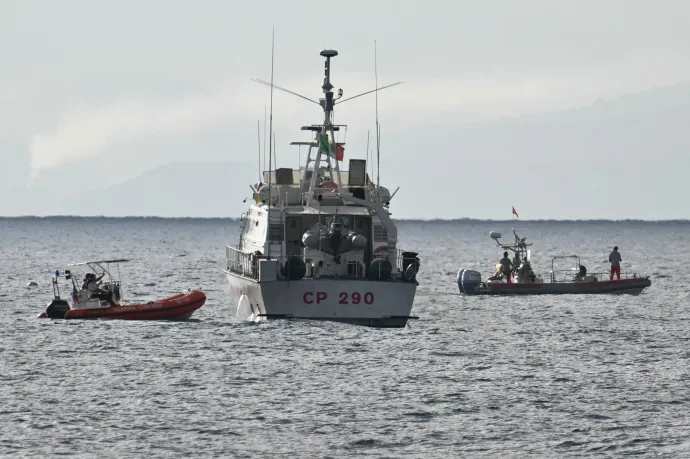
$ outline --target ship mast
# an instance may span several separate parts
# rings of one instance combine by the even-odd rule
[[[255,78],[251,79],[256,82],[280,90],[321,106],[324,112],[323,124],[303,126],[301,130],[314,132],[314,142],[308,143],[310,147],[307,156],[303,178],[303,183],[308,183],[308,188],[305,205],[311,206],[317,186],[316,180],[318,171],[321,165],[322,153],[325,153],[325,160],[331,173],[336,172],[332,179],[338,189],[342,189],[342,180],[340,166],[337,157],[337,146],[335,136],[335,132],[345,125],[333,125],[333,115],[335,102],[342,103],[369,94],[401,84],[403,82],[398,82],[370,90],[342,100],[343,92],[340,88],[336,97],[334,97],[333,86],[330,79],[331,65],[331,58],[338,56],[337,50],[323,50],[319,54],[326,59],[325,66],[324,81],[322,88],[324,97],[320,98],[318,102],[295,92],[273,84],[273,63],[270,82]],[[272,167],[271,148],[272,143],[269,139],[269,171]],[[269,129],[272,129],[272,102],[269,120]],[[380,134],[379,126],[377,124],[377,154]],[[316,158],[312,159],[312,148],[317,148]],[[311,177],[308,177],[309,166],[313,163]],[[269,185],[269,209],[271,191]],[[272,177],[269,173],[269,183]]]
[[[317,185],[316,181],[318,171],[320,167],[322,159],[322,147],[327,145],[327,152],[325,160],[330,170],[335,172],[334,182],[337,184],[339,191],[342,187],[342,182],[339,164],[337,160],[332,161],[331,153],[336,141],[335,136],[335,131],[339,131],[339,127],[333,125],[333,116],[335,101],[342,97],[342,90],[339,90],[338,97],[334,97],[333,86],[330,79],[331,67],[331,59],[339,54],[336,50],[322,50],[319,55],[326,58],[324,76],[324,82],[322,86],[324,97],[319,99],[319,103],[324,111],[324,120],[322,125],[303,126],[301,130],[309,130],[315,132],[315,141],[317,145],[316,159],[314,161],[313,170],[308,193],[308,206],[313,198],[314,190]]]

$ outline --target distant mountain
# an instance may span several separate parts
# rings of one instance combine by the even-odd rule
[[[511,206],[515,206],[527,218],[594,218],[613,219],[636,218],[659,219],[690,218],[688,199],[688,176],[690,172],[690,82],[646,91],[572,110],[472,124],[451,125],[403,133],[397,138],[386,139],[386,179],[403,186],[396,203],[399,217],[447,218],[462,217],[510,217]],[[407,160],[401,161],[391,152],[404,149]]]
[[[256,163],[244,162],[239,163],[211,162],[181,162],[167,164],[146,172],[135,178],[99,191],[93,191],[72,200],[61,213],[75,215],[190,217],[238,217],[247,206],[241,202],[246,197],[251,197],[250,183],[258,181],[258,172]]]

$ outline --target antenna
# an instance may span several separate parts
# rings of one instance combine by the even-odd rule
[[[301,204],[303,200],[302,198],[303,190],[302,186],[303,188],[301,169],[301,145],[302,144],[298,145],[298,169],[300,180],[300,184],[299,182],[300,188],[300,204]]]
[[[264,139],[263,150],[263,160],[264,158],[263,166],[265,169],[266,165],[266,135],[267,115],[267,108],[265,105],[265,113],[264,122],[263,135]],[[261,174],[261,181],[263,184],[263,174]]]
[[[381,87],[376,87],[376,88],[345,99],[341,99],[342,95],[342,89],[339,90],[338,97],[332,99],[332,105],[339,104],[371,93],[380,91],[404,83],[401,81]],[[271,87],[313,103],[321,106],[321,103],[301,94],[258,78],[251,78],[252,81]]]
[[[274,167],[278,168],[277,167],[277,157],[276,146],[275,133],[273,133],[273,156],[274,154],[273,161]]]
[[[270,255],[271,235],[271,217],[270,213],[272,196],[272,161],[271,163],[272,155],[271,143],[269,141],[269,188],[268,219],[268,250],[266,251],[267,259],[271,259]],[[269,136],[273,136],[272,126],[273,112],[273,88],[274,66],[274,38],[275,34],[273,25],[272,30],[272,43],[271,66],[271,80],[270,103],[269,129],[270,131]]]
[[[401,84],[403,84],[402,80],[401,82],[398,82],[391,84],[375,89],[366,92],[338,101],[338,104],[340,104],[364,95],[369,94],[373,92],[377,92],[382,90],[388,88]]]
[[[370,130],[368,130],[367,133],[367,144],[366,151],[367,157],[366,155],[367,165],[370,164],[370,151],[369,144],[370,134]],[[367,172],[365,166],[365,177]],[[365,180],[365,186],[367,185]]]
[[[373,180],[374,176],[374,162],[373,153],[370,148],[370,150],[368,153],[371,158],[370,167],[370,173],[371,171],[370,179],[370,183],[374,184]]]
[[[279,90],[296,96],[308,101],[309,101],[318,105],[320,105],[318,102],[311,99],[307,97],[293,91],[289,90],[257,78],[252,78],[251,80],[262,84]]]
[[[260,181],[262,180],[261,175],[261,148],[260,129],[260,122],[261,121],[257,120],[257,136],[259,152],[259,157],[258,155],[259,163],[259,167]]]
[[[378,90],[375,93],[375,120],[376,128],[377,160],[377,200],[380,204],[380,143],[380,133],[378,115]],[[374,40],[375,62],[375,87],[378,88],[377,69],[377,51],[376,40]]]
[[[376,127],[378,127],[377,140],[377,187],[380,187],[380,177],[379,179],[380,171],[380,146],[381,128],[380,124]],[[381,204],[380,195],[378,192],[379,204]]]

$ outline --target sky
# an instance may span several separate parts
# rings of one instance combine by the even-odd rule
[[[418,202],[408,198],[415,192],[401,182],[413,165],[438,150],[452,149],[452,143],[432,143],[428,152],[410,148],[409,134],[444,129],[452,132],[457,126],[567,110],[642,91],[690,81],[690,3],[686,1],[589,0],[459,1],[348,1],[329,5],[314,1],[237,1],[121,0],[117,2],[6,0],[0,3],[0,187],[0,215],[23,215],[46,212],[35,204],[57,190],[106,189],[167,163],[183,161],[245,161],[257,159],[257,121],[264,122],[270,91],[250,78],[271,79],[271,28],[275,26],[274,83],[315,99],[319,97],[323,66],[319,50],[334,47],[341,54],[333,60],[333,82],[347,97],[375,88],[374,44],[376,40],[379,86],[403,80],[404,84],[380,92],[378,101],[381,130],[382,180],[390,179],[390,188],[403,187],[395,203],[399,217],[439,217],[511,218],[501,212],[506,203],[477,206],[467,211],[435,201]],[[294,140],[308,140],[298,127],[320,121],[320,107],[278,91],[274,93],[273,122],[279,166],[297,166],[297,153],[287,145]],[[338,107],[335,121],[348,124],[347,151],[365,155],[367,132],[375,127],[374,96],[365,96]],[[611,208],[593,198],[592,207],[568,214],[559,205],[535,207],[533,218],[599,218],[613,215]],[[621,218],[690,218],[690,206],[665,205],[660,194],[653,211],[640,210],[639,215],[615,215]],[[646,193],[671,185],[663,168],[644,178]],[[682,146],[670,153],[670,163],[690,156]],[[480,151],[462,152],[466,167]],[[488,202],[504,198],[506,193],[488,191]],[[416,186],[437,187],[420,177]],[[70,178],[64,172],[78,170],[80,179]]]

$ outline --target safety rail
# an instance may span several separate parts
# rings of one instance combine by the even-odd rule
[[[562,270],[560,271],[556,271],[550,272],[548,276],[544,277],[546,279],[550,279],[550,283],[559,282],[574,282],[578,280],[578,272],[574,270]],[[586,276],[584,280],[595,278],[599,282],[610,280],[610,272],[587,272]],[[621,272],[620,279],[632,279],[641,278],[642,276],[637,273],[627,272]],[[614,280],[618,279],[614,273]]]
[[[255,280],[259,280],[259,271],[258,266],[261,255],[257,255],[243,251],[237,246],[226,246],[226,267],[227,271]],[[391,280],[401,280],[405,269],[407,265],[416,261],[415,257],[411,258],[409,254],[415,252],[408,252],[398,249],[396,253],[395,262],[395,268]],[[297,257],[303,260],[307,266],[307,270],[304,279],[317,279],[323,277],[332,277],[321,269],[317,268],[313,271],[310,267],[313,264],[317,265],[321,258],[318,257],[290,254],[289,257]],[[343,279],[358,279],[367,278],[366,271],[366,266],[361,262],[348,262],[347,273],[334,276]],[[282,268],[288,257],[272,257],[272,259],[277,261],[281,272],[277,273],[279,278],[283,278]],[[350,263],[354,266],[348,266]]]
[[[402,255],[404,251],[401,249],[396,249],[395,265],[397,269],[397,271],[402,272],[403,270],[403,257]]]
[[[412,252],[405,250],[401,249],[397,249],[396,256],[396,266],[399,271],[404,272],[404,271],[408,264],[412,263],[416,261],[418,257],[418,252]]]
[[[226,246],[226,269],[232,272],[253,279],[258,279],[258,257],[250,253],[246,253],[238,248],[240,246]]]

